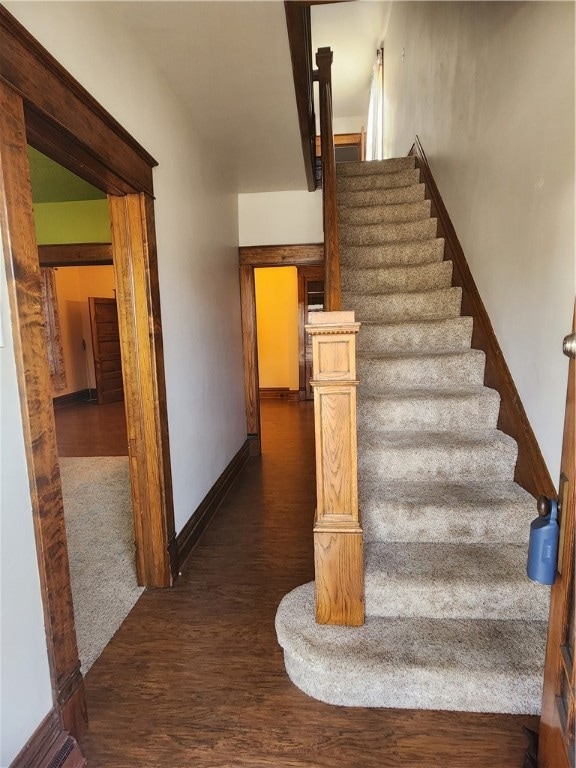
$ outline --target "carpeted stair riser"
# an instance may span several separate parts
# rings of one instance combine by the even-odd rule
[[[276,619],[278,641],[285,650],[286,669],[291,680],[308,695],[333,705],[484,712],[539,713],[541,699],[541,660],[545,654],[546,624],[533,621],[458,620],[368,617],[363,627],[336,627],[316,624],[314,618],[314,583],[309,583],[295,589],[282,600]]]
[[[338,162],[337,171],[339,177],[350,176],[378,175],[394,173],[415,168],[415,156],[406,156],[406,157],[386,159],[386,160],[366,162],[360,161]]]
[[[451,286],[452,268],[452,261],[443,261],[423,265],[382,267],[378,268],[359,269],[347,268],[342,271],[341,280],[343,293],[378,293],[382,294],[398,292],[424,291]]]
[[[429,218],[431,205],[430,200],[397,204],[378,205],[358,207],[340,207],[339,214],[340,229],[353,224],[355,226],[398,223],[418,221],[424,219]]]
[[[408,475],[423,480],[465,481],[470,480],[505,480],[513,476],[517,455],[517,444],[510,438],[495,430],[470,430],[466,434],[449,432],[432,433],[388,432],[385,439],[364,435],[358,437],[359,454],[358,459],[359,477],[365,476],[385,482],[392,480],[400,480]]]
[[[375,321],[363,321],[361,333],[357,335],[357,348],[359,356],[369,356],[373,354],[392,355],[396,353],[422,353],[424,350],[429,353],[444,352],[460,352],[470,348],[472,332],[472,317],[456,317],[446,319],[421,321],[386,323]]]
[[[358,400],[357,417],[358,430],[366,434],[376,434],[399,430],[414,431],[451,431],[471,429],[496,428],[500,402],[499,394],[495,391],[487,388],[465,391],[395,390],[383,393],[378,397],[368,397],[360,395]]]
[[[373,320],[378,320],[382,322],[393,322],[415,320],[442,319],[459,316],[460,312],[462,291],[459,287],[446,288],[433,290],[390,294],[384,297],[378,294],[357,294],[349,291],[343,294],[342,299],[343,309],[351,309],[356,306],[356,317],[358,321]]]
[[[414,185],[420,183],[420,172],[417,168],[413,170],[404,170],[383,175],[371,174],[352,176],[349,177],[337,176],[337,192],[356,191],[378,189],[387,189]]]
[[[458,353],[449,353],[389,356],[383,357],[366,357],[358,355],[357,362],[357,371],[360,384],[360,396],[377,394],[392,388],[421,389],[444,389],[465,386],[482,386],[485,366],[485,354],[481,351],[472,349]]]
[[[444,253],[444,238],[434,238],[423,241],[362,246],[363,245],[347,245],[341,242],[340,249],[341,264],[344,269],[348,264],[360,268],[380,267],[407,264],[420,264],[436,261],[442,261]]]
[[[405,481],[391,481],[384,483],[363,483],[359,491],[365,542],[375,541],[394,542],[511,543],[527,547],[529,530],[527,523],[534,515],[534,498],[518,485],[507,482],[466,482],[459,484],[430,481],[414,481],[407,487]]]
[[[365,547],[365,611],[369,616],[392,617],[397,616],[410,617],[456,619],[513,619],[546,621],[549,607],[546,591],[533,582],[525,583],[526,547],[509,544],[396,543],[372,542]]]
[[[346,224],[340,227],[340,242],[344,244],[361,245],[371,245],[395,242],[425,240],[436,238],[437,230],[437,219],[426,218],[421,220],[404,223],[361,225]]]
[[[337,198],[339,209],[366,206],[396,204],[421,201],[425,199],[425,184],[413,184],[408,186],[369,190],[347,191],[343,191],[338,192]]]

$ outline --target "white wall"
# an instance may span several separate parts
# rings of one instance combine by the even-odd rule
[[[558,477],[567,376],[567,359],[561,354],[562,337],[570,331],[575,288],[574,227],[574,3],[553,2],[491,2],[409,3],[397,2],[393,5],[385,37],[385,157],[405,155],[418,134],[460,240],[554,482]]]
[[[151,60],[123,30],[112,8],[105,3],[36,3],[18,2],[5,5],[31,32],[160,163],[154,174],[156,222],[176,527],[179,531],[246,438],[238,277],[238,213],[236,192],[227,181],[227,169],[220,167],[217,149],[198,141],[188,117]],[[35,622],[21,647],[2,644],[2,668],[37,668],[37,672],[15,692],[9,689],[2,703],[11,736],[10,750],[20,749],[44,713],[42,708],[32,706],[24,713],[19,710],[18,690],[39,698],[45,706],[46,668],[38,666],[33,651],[38,643],[44,643],[43,628]],[[22,505],[29,513],[30,501],[20,487],[20,504],[3,506],[2,515],[9,525],[24,526]],[[8,571],[6,589],[12,591],[21,611],[28,589],[19,572]],[[9,421],[10,431],[2,431],[11,444],[22,440],[21,425]],[[32,535],[29,524],[21,535],[31,547]]]
[[[8,766],[52,707],[52,699],[33,525],[31,503],[22,430],[13,345],[11,335],[2,246],[0,241],[1,322],[4,347],[0,349],[0,627],[0,642],[2,682],[0,697],[0,766]]]
[[[322,203],[322,192],[294,191],[283,192],[238,194],[239,244],[242,246],[317,243],[323,242]]]

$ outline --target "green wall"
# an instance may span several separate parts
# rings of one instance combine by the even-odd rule
[[[108,206],[108,200],[95,200],[49,203],[35,203],[34,209],[37,243],[41,245],[92,242],[109,243],[111,239]]]

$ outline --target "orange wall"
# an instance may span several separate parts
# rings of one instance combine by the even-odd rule
[[[255,268],[256,304],[260,388],[288,387],[291,391],[299,389],[298,333],[298,294],[297,271],[296,267]]]
[[[89,387],[95,388],[93,357],[88,302],[88,296],[114,298],[114,271],[112,266],[88,266],[84,267],[60,267],[56,269],[56,288],[60,318],[67,385],[65,389],[53,392],[54,397],[83,390]],[[83,338],[86,343],[86,356],[82,344]]]

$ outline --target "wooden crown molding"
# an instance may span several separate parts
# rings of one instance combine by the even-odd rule
[[[409,154],[415,155],[422,179],[426,186],[426,197],[431,200],[431,216],[438,219],[438,236],[445,239],[444,259],[453,261],[453,285],[463,287],[462,314],[473,317],[472,347],[483,350],[486,355],[485,384],[499,392],[501,399],[498,428],[515,439],[518,445],[518,457],[515,473],[515,481],[536,497],[541,494],[556,497],[556,491],[513,379],[472,275],[454,227],[434,179],[424,150],[417,136]]]

